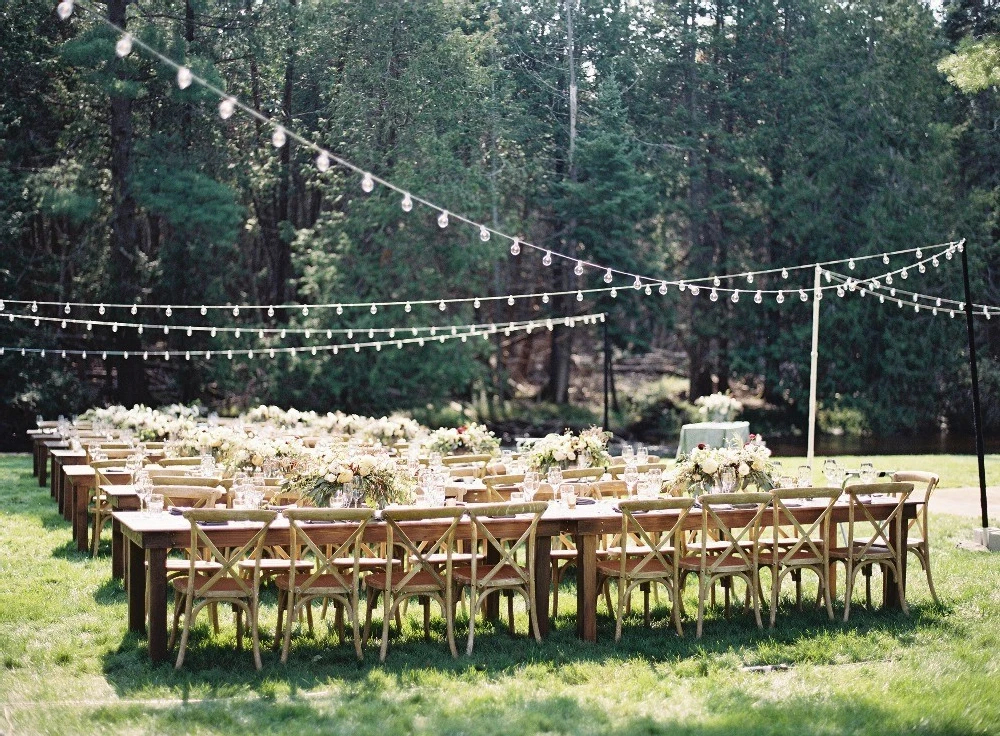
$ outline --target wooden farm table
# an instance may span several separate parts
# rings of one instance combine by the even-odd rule
[[[126,482],[121,484],[114,483],[100,486],[99,491],[106,496],[107,502],[115,512],[124,511],[128,512],[137,511],[142,507],[134,486]],[[124,579],[127,559],[126,541],[123,535],[121,524],[118,519],[118,514],[114,513],[112,517],[112,578],[117,579]]]
[[[88,504],[95,481],[96,473],[89,465],[81,464],[63,465],[62,472],[62,484],[64,499],[64,509],[69,509],[69,518],[72,524],[73,536],[79,551],[85,551],[89,550],[88,541]]]
[[[69,445],[64,441],[57,437],[47,437],[36,442],[36,451],[38,459],[38,479],[39,487],[45,487],[48,483],[48,473],[49,459],[51,451],[55,449],[68,449]],[[50,495],[55,499],[55,489],[53,485],[50,488]]]
[[[127,547],[129,630],[139,632],[145,631],[146,582],[145,563],[149,562],[149,653],[153,662],[166,659],[167,610],[166,555],[170,548],[187,548],[190,542],[190,525],[181,516],[117,511],[114,520]],[[584,641],[595,641],[597,626],[597,550],[600,536],[620,530],[621,518],[609,501],[572,509],[549,509],[539,524],[535,558],[537,612],[541,633],[547,635],[549,628],[549,595],[551,580],[551,538],[562,533],[573,534],[578,551],[577,588],[577,634]],[[232,524],[222,527],[204,527],[216,546],[239,546],[252,536],[254,527],[244,524]],[[350,525],[316,525],[311,534],[319,545],[342,542],[350,532]],[[490,520],[489,527],[497,537],[518,537],[527,526],[524,518]],[[407,531],[416,539],[436,539],[446,526],[444,522],[413,522]],[[264,540],[267,545],[288,545],[288,523],[279,517]],[[754,511],[733,509],[718,512],[721,519],[732,526],[749,523]],[[869,506],[875,519],[884,519],[891,513],[897,501],[890,499],[873,499]],[[650,531],[673,526],[670,512],[647,516]],[[898,607],[895,582],[887,576],[883,583],[886,607]],[[373,542],[385,541],[386,526],[374,521],[367,528],[366,541]],[[815,520],[822,511],[822,506],[805,506],[796,511],[796,516],[805,523]],[[893,541],[905,546],[907,521],[915,516],[918,502],[906,502],[902,537]],[[840,503],[835,508],[831,522],[847,522],[848,504]],[[688,530],[701,528],[701,514],[690,513],[683,526]],[[467,538],[469,527],[465,523],[458,534]],[[902,574],[904,579],[906,572],[904,555]]]
[[[49,453],[51,460],[50,485],[50,493],[56,500],[59,510],[68,522],[72,517],[72,509],[65,503],[63,479],[63,468],[68,466],[85,464],[86,458],[86,452],[82,450],[52,448]]]
[[[50,428],[31,429],[26,432],[32,441],[33,471],[33,475],[36,476],[40,475],[41,453],[42,443],[47,440],[59,439],[54,427]]]

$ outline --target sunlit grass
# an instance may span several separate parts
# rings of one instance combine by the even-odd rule
[[[965,487],[979,487],[978,462],[976,455],[961,455],[935,454],[933,455],[881,455],[872,457],[858,456],[831,456],[847,467],[857,469],[863,461],[872,461],[878,471],[927,471],[936,473],[941,477],[940,488]],[[1000,455],[986,455],[985,463],[987,486],[1000,485]],[[785,474],[794,474],[797,467],[807,463],[805,457],[774,457],[783,464]],[[825,456],[817,456],[813,462],[814,484],[826,484],[822,471]]]
[[[479,624],[474,655],[453,660],[447,653],[442,624],[436,620],[430,643],[424,641],[416,605],[391,645],[387,663],[377,664],[377,647],[368,646],[364,664],[356,664],[352,649],[326,636],[296,638],[288,665],[282,666],[268,648],[276,615],[270,591],[262,616],[265,652],[263,672],[253,670],[249,651],[236,652],[232,622],[224,616],[219,637],[200,625],[182,671],[148,664],[144,640],[125,632],[126,602],[120,583],[111,581],[108,556],[94,560],[75,551],[68,527],[30,473],[30,457],[0,456],[0,733],[325,733],[630,734],[671,733],[872,733],[986,734],[1000,732],[1000,692],[994,686],[1000,642],[1000,570],[996,558],[955,548],[955,542],[971,536],[971,524],[950,516],[934,517],[936,583],[945,606],[934,607],[918,569],[911,573],[912,616],[853,608],[850,624],[832,623],[811,608],[799,614],[786,599],[775,630],[759,632],[740,611],[728,619],[713,610],[701,641],[694,639],[692,622],[682,640],[673,635],[664,609],[656,609],[651,629],[634,613],[619,644],[613,642],[613,622],[601,605],[598,644],[584,644],[575,639],[575,598],[571,575],[562,592],[556,629],[540,647],[524,636],[526,616],[519,611],[517,638],[508,636],[505,625]],[[753,674],[745,665],[788,664],[789,670]],[[460,617],[458,637],[466,633],[466,619]],[[907,458],[912,469],[923,459]],[[695,610],[689,587],[688,611]]]

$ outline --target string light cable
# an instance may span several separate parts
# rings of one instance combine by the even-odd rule
[[[855,262],[881,257],[885,264],[887,257],[914,252],[920,253],[920,247],[817,263],[681,280],[653,277],[583,259],[532,243],[517,236],[512,236],[437,204],[369,171],[330,151],[254,109],[126,31],[95,10],[73,0],[62,0],[57,7],[58,16],[66,21],[78,5],[99,22],[121,35],[114,49],[119,57],[126,57],[137,46],[177,72],[177,84],[182,90],[195,83],[219,97],[219,114],[222,119],[228,119],[239,109],[270,128],[272,132],[272,144],[276,147],[285,146],[290,139],[315,152],[317,169],[324,174],[333,164],[361,176],[361,189],[370,194],[376,184],[402,195],[401,210],[410,212],[416,202],[436,212],[438,225],[444,229],[453,219],[477,229],[481,241],[486,242],[493,237],[510,242],[510,253],[516,257],[524,247],[544,254],[541,262],[548,267],[555,258],[574,263],[574,272],[579,276],[587,269],[603,273],[605,282],[610,283],[618,276],[632,279],[634,288],[664,288],[674,286],[684,289],[693,284],[697,286],[710,282],[719,291],[730,293],[758,290],[754,289],[721,288],[721,281],[745,279],[751,284],[756,276],[778,273],[785,279],[790,272],[845,263],[853,270]],[[307,308],[326,309],[402,306],[408,302],[356,302],[309,305],[263,305],[268,310]],[[174,309],[210,309],[263,308],[258,305],[176,305]],[[170,305],[134,304],[107,304],[106,307],[127,308],[164,308]],[[421,300],[408,303],[451,303],[472,301],[476,298],[469,299]],[[941,248],[955,247],[957,242],[940,244]],[[759,290],[759,292],[776,294],[785,290]],[[87,303],[71,303],[71,306],[97,306]],[[607,291],[622,287],[608,287]]]
[[[307,346],[261,348],[209,350],[142,350],[133,352],[117,350],[77,350],[0,346],[0,357],[8,354],[24,356],[35,353],[43,357],[54,355],[64,358],[71,356],[80,356],[84,359],[98,355],[105,360],[110,357],[140,357],[145,361],[151,357],[167,359],[181,357],[185,359],[223,357],[231,360],[235,357],[246,357],[249,361],[258,355],[273,358],[280,354],[289,355],[308,353],[315,355],[321,352],[336,355],[342,350],[358,353],[363,349],[381,351],[383,347],[395,345],[398,349],[415,344],[422,347],[428,342],[444,343],[449,340],[457,339],[464,343],[471,337],[481,337],[488,340],[491,335],[501,333],[505,336],[520,332],[529,334],[540,327],[552,332],[557,322],[574,329],[579,324],[595,324],[605,321],[605,313],[593,313],[573,317],[515,321],[489,325],[485,327],[451,332],[434,336],[421,335],[387,340]]]

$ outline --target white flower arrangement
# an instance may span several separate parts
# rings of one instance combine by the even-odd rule
[[[105,408],[91,408],[80,417],[118,429],[133,431],[139,441],[159,441],[192,429],[195,425],[194,418],[198,416],[199,410],[195,407],[187,407],[177,404],[160,409],[155,409],[138,404],[129,409],[120,405],[115,405]]]
[[[585,467],[599,467],[607,465],[609,461],[607,446],[611,434],[596,427],[592,427],[575,436],[569,429],[563,434],[549,434],[537,441],[530,448],[528,454],[528,463],[531,468],[545,472],[551,467],[566,467],[570,464],[582,461]]]
[[[666,485],[694,495],[711,491],[720,484],[722,469],[733,468],[735,476],[734,490],[743,489],[752,484],[765,492],[775,487],[773,464],[770,460],[771,452],[760,435],[751,435],[747,443],[741,443],[737,438],[724,448],[710,448],[701,443],[690,454],[681,456],[673,470],[665,478]]]
[[[698,413],[709,421],[731,421],[743,411],[743,404],[727,393],[718,392],[710,395],[697,398],[694,403],[698,408]]]
[[[468,425],[455,428],[442,427],[431,432],[423,444],[427,451],[445,454],[456,453],[481,454],[495,454],[500,445],[499,439],[487,428],[483,425],[473,422]]]
[[[408,503],[413,501],[416,480],[386,455],[350,451],[345,445],[314,454],[309,463],[305,463],[287,476],[285,486],[298,492],[318,506],[328,506],[338,493],[344,493],[373,508],[383,508],[392,503]]]

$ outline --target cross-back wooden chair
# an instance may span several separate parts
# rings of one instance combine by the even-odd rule
[[[834,619],[829,581],[830,559],[829,555],[830,521],[834,506],[841,495],[841,488],[790,488],[772,490],[773,501],[772,538],[769,542],[760,541],[759,562],[761,569],[769,568],[771,577],[770,628],[775,626],[780,588],[783,580],[791,574],[796,584],[796,604],[801,608],[801,573],[807,570],[816,574],[819,582],[819,594],[824,600],[830,621]],[[812,522],[801,522],[796,512],[805,504],[821,505],[822,510]],[[785,536],[779,536],[779,530],[786,530]]]
[[[509,500],[510,491],[520,490],[520,485],[524,480],[524,474],[503,474],[499,475],[484,476],[482,480],[487,489],[487,496],[484,500],[488,502],[505,502]]]
[[[356,655],[359,661],[363,658],[359,622],[360,559],[362,552],[362,537],[375,511],[365,508],[351,509],[293,508],[284,510],[290,529],[290,566],[287,572],[277,575],[274,580],[278,591],[278,616],[274,644],[275,650],[282,641],[281,662],[287,662],[293,626],[300,607],[310,607],[314,599],[333,600],[337,603],[337,625],[340,642],[344,640],[343,615],[346,614],[351,624]],[[311,535],[310,523],[349,525],[350,533],[344,541],[334,545],[319,545]],[[287,611],[287,623],[283,630],[282,619]],[[349,568],[344,564],[347,559],[354,563]]]
[[[908,616],[909,611],[905,598],[905,581],[902,575],[902,562],[907,550],[895,542],[901,538],[905,502],[913,490],[913,483],[891,482],[885,483],[848,485],[844,490],[849,502],[846,546],[830,549],[830,561],[843,562],[846,569],[844,622],[848,621],[857,574],[878,564],[884,575],[892,573],[895,578],[901,610]],[[871,499],[876,493],[893,498],[893,508],[884,519],[877,519],[870,505]],[[870,575],[866,575],[866,603],[871,606],[871,584]]]
[[[758,628],[763,628],[760,612],[760,592],[758,572],[758,558],[759,550],[757,542],[762,521],[771,501],[771,493],[744,492],[725,494],[704,494],[698,499],[702,509],[701,535],[703,540],[711,538],[709,532],[714,530],[721,545],[710,548],[706,545],[700,547],[697,555],[686,555],[678,561],[678,570],[698,575],[699,594],[697,628],[697,638],[702,635],[706,597],[716,580],[740,578],[746,583]],[[751,507],[745,511],[750,515],[747,521],[735,527],[719,515],[720,511],[732,509],[737,504]]]
[[[202,508],[214,508],[219,499],[225,496],[225,490],[219,486],[175,484],[163,484],[156,482],[151,493],[163,495],[165,508],[169,507]]]
[[[657,470],[661,471],[669,468],[670,464],[666,462],[649,462],[645,464],[637,465],[637,471],[640,473],[645,473],[651,470]],[[625,473],[626,466],[622,464],[617,464],[609,467],[608,471],[613,479],[617,479]]]
[[[939,476],[933,473],[917,471],[897,471],[892,476],[893,482],[909,482],[914,484],[914,490],[909,499],[922,502],[914,519],[909,522],[907,538],[907,553],[914,553],[926,575],[930,593],[935,603],[940,604],[934,585],[931,568],[928,518],[930,497],[939,484]]]
[[[562,476],[564,481],[598,481],[605,475],[605,467],[594,467],[592,468],[570,468],[562,471]]]
[[[88,502],[88,514],[92,520],[92,543],[91,548],[92,556],[98,556],[99,550],[101,533],[106,525],[111,522],[113,509],[110,505],[105,494],[100,489],[102,485],[111,485],[111,481],[103,472],[111,468],[121,468],[123,464],[121,459],[108,459],[99,461],[92,461],[88,464],[95,470],[94,483],[90,490],[90,496]]]
[[[183,457],[179,458],[164,458],[159,460],[157,464],[164,468],[173,467],[196,466],[200,466],[201,462],[200,457]]]
[[[476,615],[488,595],[503,592],[523,595],[530,620],[530,628],[536,640],[541,643],[535,599],[535,551],[538,523],[548,504],[538,501],[529,503],[509,503],[487,504],[466,508],[472,527],[471,532],[472,548],[476,549],[480,540],[484,543],[488,559],[490,550],[498,557],[498,561],[481,560],[474,556],[469,566],[457,567],[453,572],[455,584],[470,589],[469,633],[466,651],[469,655],[473,652]],[[493,534],[488,525],[489,517],[506,517],[528,514],[528,525],[516,539],[502,540]],[[509,627],[513,630],[513,604],[508,602]],[[525,553],[526,564],[518,563],[518,554]]]
[[[436,508],[399,508],[383,510],[382,517],[387,526],[387,548],[390,552],[382,571],[373,572],[365,578],[367,598],[364,638],[368,638],[371,625],[371,617],[377,598],[381,595],[383,606],[382,633],[380,647],[380,661],[384,661],[388,650],[390,621],[408,598],[418,597],[424,605],[425,636],[429,636],[429,605],[431,600],[438,603],[445,618],[448,644],[453,657],[458,657],[454,636],[454,609],[453,556],[456,550],[456,531],[466,511],[460,507],[440,507]],[[409,522],[415,524],[441,522],[447,524],[442,531],[432,533],[430,539],[420,539],[415,532],[411,538]],[[402,567],[391,556],[391,550],[398,549],[405,563]],[[444,565],[440,565],[440,558],[431,556],[445,554]]]
[[[208,550],[211,560],[219,565],[216,569],[204,573],[199,571],[192,555],[188,574],[174,578],[171,582],[175,590],[174,615],[170,646],[175,641],[180,619],[183,614],[183,626],[175,669],[182,667],[191,628],[198,613],[205,605],[224,603],[232,605],[236,618],[238,648],[242,648],[243,632],[243,613],[250,626],[255,667],[259,670],[263,667],[260,659],[258,622],[260,578],[259,564],[266,534],[277,515],[274,511],[258,510],[193,509],[183,512],[191,527],[190,549],[202,548]],[[241,545],[219,548],[199,524],[204,523],[249,523],[255,530],[250,539]],[[257,563],[249,580],[242,572],[239,563],[246,559],[254,559]]]
[[[489,454],[480,454],[470,455],[448,455],[443,457],[441,462],[444,467],[449,468],[457,466],[467,466],[477,468],[484,472],[487,464],[493,457]]]
[[[611,498],[615,499],[624,498],[628,498],[628,487],[624,480],[602,480],[590,484],[590,495],[597,500]]]
[[[678,568],[682,547],[682,526],[695,501],[690,498],[670,498],[623,501],[619,503],[622,522],[620,540],[628,540],[612,557],[597,561],[599,583],[611,580],[617,581],[616,631],[615,640],[620,641],[627,602],[636,587],[642,588],[645,595],[645,624],[649,626],[649,587],[660,582],[668,589],[671,603],[671,618],[679,635],[683,635],[680,613],[680,590]],[[660,521],[666,515],[671,519],[663,530],[650,531],[654,517]]]

